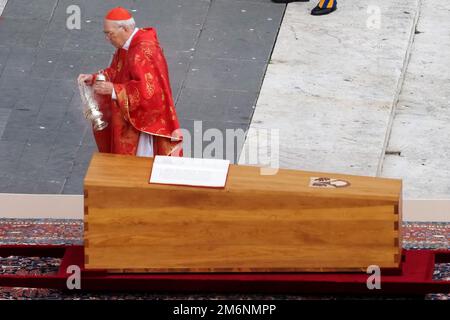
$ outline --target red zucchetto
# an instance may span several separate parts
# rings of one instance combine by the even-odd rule
[[[128,20],[132,18],[132,16],[129,11],[122,7],[117,7],[110,10],[105,17],[106,20]]]

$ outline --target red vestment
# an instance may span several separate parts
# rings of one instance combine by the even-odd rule
[[[109,124],[107,128],[101,131],[93,131],[99,152],[136,155],[140,132],[144,132],[153,136],[153,155],[163,155],[182,156],[182,138],[171,91],[167,64],[157,38],[156,31],[152,28],[143,28],[138,31],[132,39],[128,50],[120,48],[115,52],[110,67],[103,70],[107,80],[113,83],[117,99],[113,100],[110,96],[98,96],[100,107],[105,119]]]

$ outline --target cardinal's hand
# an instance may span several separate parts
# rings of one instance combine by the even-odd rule
[[[113,91],[113,84],[112,82],[100,81],[98,82],[97,82],[93,85],[93,89],[95,93],[103,95],[111,95]]]
[[[79,83],[85,82],[85,83],[89,85],[91,84],[93,79],[93,75],[91,74],[80,74],[77,79]]]

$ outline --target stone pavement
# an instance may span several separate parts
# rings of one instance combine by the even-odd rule
[[[133,11],[139,26],[152,25],[158,28],[161,42],[168,60],[176,106],[182,127],[189,130],[194,140],[201,136],[195,150],[185,146],[187,152],[196,157],[210,142],[204,133],[210,128],[251,130],[246,141],[225,136],[224,146],[232,140],[238,142],[232,153],[222,155],[233,161],[250,149],[255,138],[254,130],[279,129],[279,166],[285,168],[375,176],[398,177],[404,180],[405,199],[450,198],[449,102],[450,4],[428,0],[338,1],[338,11],[328,16],[314,17],[308,14],[317,1],[307,3],[275,4],[268,0],[153,0],[149,1],[53,0],[8,0],[0,21],[0,192],[81,194],[83,178],[91,155],[96,149],[90,130],[82,116],[75,78],[79,72],[93,72],[108,64],[113,49],[102,36],[102,18],[108,8],[120,4]],[[68,5],[76,3],[81,7],[81,30],[68,30],[65,25]],[[257,149],[263,150],[269,146],[258,140]],[[248,163],[249,159],[240,158],[241,163]]]
[[[3,11],[6,4],[7,0],[0,0],[0,16]]]
[[[375,2],[363,1],[338,1],[338,11],[324,18],[309,16],[308,11],[316,4],[292,3],[288,5],[260,94],[244,148],[245,153],[255,144],[263,154],[267,145],[258,141],[258,130],[279,130],[279,167],[317,171],[400,178],[404,179],[404,199],[450,199],[450,130],[448,125],[450,94],[449,52],[450,48],[450,5],[429,0],[380,0]],[[241,158],[240,163],[248,163],[248,159]]]
[[[410,60],[397,106],[388,147],[389,154],[385,157],[382,170],[382,176],[403,177],[407,197],[417,199],[450,199],[450,193],[450,53],[450,2],[446,1],[438,2],[430,0],[422,0],[421,9]]]
[[[247,130],[267,65],[285,9],[284,5],[273,4],[268,0],[153,0],[149,1],[55,0],[7,0],[0,22],[0,192],[15,193],[51,193],[82,194],[82,183],[91,155],[96,149],[91,132],[81,114],[80,100],[75,80],[79,73],[95,72],[109,63],[113,49],[103,37],[102,19],[108,9],[119,4],[133,11],[138,26],[153,26],[157,28],[169,66],[172,87],[181,124],[193,134],[194,127],[201,134],[209,128],[216,128],[223,132],[226,128]],[[81,10],[81,30],[66,29],[67,9],[70,4],[78,4]],[[202,120],[201,126],[194,126],[194,120]]]
[[[381,0],[376,2],[382,18],[379,28],[367,28],[369,1],[342,1],[338,3],[338,10],[325,19],[309,15],[303,2],[289,4],[266,75],[251,125],[252,129],[280,129],[280,166],[288,168],[376,176],[397,89],[402,81],[402,72],[417,10],[417,2],[410,0]]]

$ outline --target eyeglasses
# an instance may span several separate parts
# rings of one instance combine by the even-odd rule
[[[104,30],[103,32],[104,32],[105,37],[109,39],[118,29],[122,28],[122,26],[117,27],[115,30],[108,31]]]
[[[114,31],[103,31],[105,36],[105,37],[109,39],[111,36],[112,35],[114,34]]]

